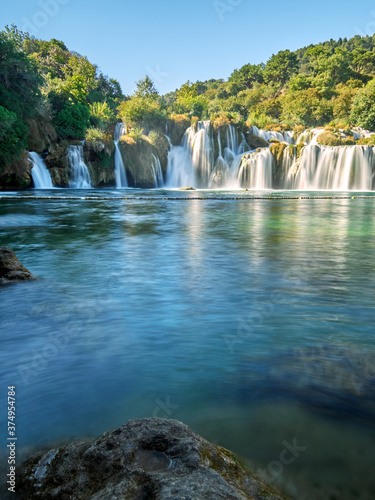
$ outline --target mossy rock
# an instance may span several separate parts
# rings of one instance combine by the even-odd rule
[[[328,146],[340,146],[342,145],[342,141],[340,137],[339,137],[333,132],[329,130],[325,131],[319,135],[318,134],[317,140],[318,144]]]
[[[249,132],[246,132],[245,135],[246,140],[251,150],[254,150],[260,148],[265,148],[269,147],[270,143],[262,138],[253,134]]]
[[[28,144],[28,148],[30,151],[34,151],[40,154],[47,151],[51,151],[56,143],[57,139],[57,135],[55,130],[51,122],[41,117],[37,119],[28,120],[27,124],[29,128]]]
[[[64,141],[58,145],[54,147],[52,152],[44,157],[45,163],[50,173],[52,180],[53,185],[59,187],[69,187],[68,168],[69,164],[66,151],[70,143]],[[82,144],[78,141],[74,141],[74,144]]]
[[[361,138],[356,141],[356,144],[359,145],[375,146],[375,134],[373,135],[365,138]]]
[[[0,177],[0,184],[4,190],[24,189],[30,187],[32,184],[31,172],[32,164],[29,158],[29,154],[27,151],[23,151],[19,160],[15,162],[9,166],[4,166],[1,172]]]
[[[196,189],[192,187],[183,187],[178,189],[181,191],[195,191]]]
[[[94,187],[103,186],[114,186],[116,181],[115,174],[114,156],[115,146],[112,138],[108,133],[103,139],[92,141],[86,141],[84,147],[84,159],[90,173],[91,182]]]
[[[166,173],[168,161],[168,154],[170,147],[170,145],[168,140],[162,133],[158,132],[156,134],[150,142],[155,147],[157,151],[157,155],[160,161],[163,174],[164,176]]]
[[[168,131],[167,134],[170,138],[171,142],[174,146],[180,145],[185,132],[191,125],[191,122],[188,116],[183,114],[175,115],[170,117],[167,123],[167,127]]]
[[[282,143],[279,142],[271,144],[270,149],[270,150],[276,161],[277,167],[281,166],[284,153],[285,149],[289,146],[285,143]]]
[[[135,139],[127,135],[121,138],[119,145],[125,168],[129,186],[131,187],[146,188],[151,188],[155,187],[154,182],[154,172],[152,167],[154,160],[153,155],[158,157],[158,151],[154,145],[150,142],[145,135]]]

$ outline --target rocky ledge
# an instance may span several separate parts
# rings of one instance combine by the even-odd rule
[[[61,448],[38,454],[24,463],[18,471],[18,481],[17,488],[21,498],[30,499],[82,499],[103,500],[108,499],[137,500],[225,500],[266,499],[270,500],[285,499],[283,495],[243,468],[234,454],[225,449],[210,443],[195,433],[187,426],[175,420],[152,418],[130,421],[118,429],[106,433],[90,443],[76,442]]]
[[[16,281],[34,280],[36,279],[29,270],[20,263],[16,255],[11,248],[5,246],[0,248],[0,285]]]

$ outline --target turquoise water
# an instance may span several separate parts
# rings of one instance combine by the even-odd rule
[[[18,448],[24,452],[77,438],[94,437],[133,418],[156,416],[180,419],[208,439],[233,450],[268,480],[296,499],[375,499],[373,468],[375,436],[375,307],[375,198],[308,200],[229,200],[234,196],[265,196],[261,193],[192,192],[91,190],[83,192],[64,190],[19,193],[19,199],[0,200],[0,245],[11,245],[19,258],[40,280],[0,288],[2,343],[0,366],[1,387],[16,384]],[[128,200],[27,200],[31,194],[58,196],[128,196]],[[202,197],[206,200],[164,200],[165,197]],[[273,192],[272,196],[291,195]]]

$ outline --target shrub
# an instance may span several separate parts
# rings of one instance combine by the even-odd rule
[[[151,131],[148,135],[148,140],[154,145],[156,145],[160,136],[158,132],[154,131]]]
[[[143,129],[144,128],[135,126],[135,127],[132,128],[128,135],[135,141],[140,138],[144,135],[143,133]]]
[[[362,145],[375,146],[375,134],[369,137],[365,138],[361,138],[357,140],[356,144],[358,145]]]
[[[325,130],[324,132],[317,137],[317,142],[322,145],[331,146],[338,146],[342,145],[342,142],[340,137],[339,137],[333,132],[329,130]]]
[[[12,162],[18,160],[22,151],[26,146],[27,128],[17,114],[1,106],[0,107],[0,170],[2,165],[10,166]]]
[[[69,105],[69,104],[57,114],[55,121],[59,134],[64,138],[81,140],[85,137],[86,129],[88,128],[89,124],[90,111],[88,107],[82,104],[77,104]]]
[[[375,79],[370,81],[367,86],[359,91],[354,100],[352,110],[350,116],[350,121],[356,126],[362,127],[371,130],[375,131]]]
[[[165,109],[163,110],[158,100],[139,97],[134,97],[129,100],[121,103],[118,109],[120,119],[131,127],[142,127],[143,129],[147,127],[153,128],[164,127],[166,119]]]
[[[94,126],[102,128],[106,127],[109,123],[115,121],[115,114],[107,103],[108,102],[95,102],[94,104],[89,104],[91,116],[90,114],[90,121]]]
[[[254,112],[250,114],[249,115],[247,121],[248,126],[252,126],[251,125],[255,126],[260,129],[264,129],[268,125],[274,124],[274,118],[270,116],[258,112]]]
[[[105,133],[99,128],[89,128],[88,130],[87,128],[85,139],[88,142],[94,142],[100,140],[104,140],[105,136]]]

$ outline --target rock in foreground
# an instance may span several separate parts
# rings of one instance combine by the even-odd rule
[[[75,442],[64,447],[31,458],[23,464],[18,472],[18,492],[26,499],[57,498],[97,499],[150,500],[225,500],[264,499],[273,500],[286,498],[271,487],[265,484],[240,466],[234,454],[205,440],[185,425],[175,420],[154,419],[132,420],[116,430],[107,433],[90,443]]]
[[[11,248],[7,247],[0,247],[0,284],[3,284],[16,281],[32,280],[36,279],[29,270],[20,263],[17,257]]]

